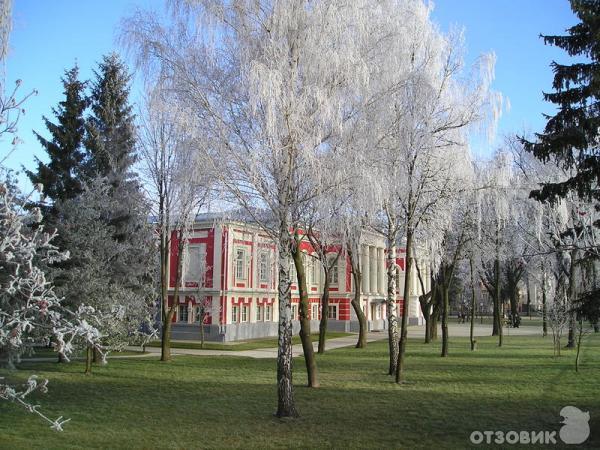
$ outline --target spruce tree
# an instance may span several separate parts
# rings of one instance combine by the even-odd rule
[[[558,112],[553,116],[546,116],[547,122],[544,132],[536,135],[536,142],[523,141],[525,148],[543,161],[555,161],[568,169],[575,169],[575,174],[565,181],[545,184],[541,190],[532,191],[532,197],[542,200],[554,200],[565,197],[569,192],[576,192],[581,197],[600,201],[600,0],[571,0],[571,8],[581,22],[567,30],[568,36],[542,36],[546,44],[564,49],[571,57],[580,57],[584,60],[568,65],[553,62],[551,66],[554,73],[553,88],[554,92],[544,94],[545,100],[557,106]]]
[[[103,57],[95,74],[95,79],[92,85],[91,100],[91,107],[92,113],[86,124],[86,137],[85,144],[88,154],[88,158],[86,162],[86,170],[91,179],[96,176],[107,177],[110,183],[116,187],[128,179],[128,175],[135,160],[135,150],[134,117],[129,101],[129,87],[130,77],[126,67],[117,54],[113,53]]]
[[[90,99],[91,115],[87,118],[85,143],[86,153],[84,168],[86,175],[86,187],[93,190],[95,186],[108,185],[109,189],[104,193],[108,197],[103,205],[97,204],[104,209],[97,215],[112,231],[112,239],[118,243],[121,252],[113,261],[111,270],[125,277],[134,289],[137,284],[143,291],[148,281],[148,261],[152,259],[152,249],[148,237],[151,233],[147,218],[147,205],[138,180],[133,170],[133,166],[136,160],[136,148],[134,118],[129,100],[129,88],[130,76],[126,67],[117,54],[113,54],[103,57],[92,83]]]
[[[542,188],[531,192],[531,196],[541,201],[555,202],[575,192],[579,198],[595,202],[598,209],[600,200],[600,0],[571,0],[571,8],[581,22],[566,30],[567,36],[542,36],[545,43],[565,50],[569,56],[581,58],[572,64],[560,64],[554,61],[551,66],[554,73],[553,88],[554,92],[544,93],[544,99],[557,106],[558,112],[553,116],[546,116],[547,122],[543,133],[536,134],[536,139],[533,143],[523,139],[524,147],[544,162],[553,161],[573,174],[565,181],[542,184]],[[571,303],[568,347],[575,347],[575,315],[597,323],[598,316],[591,313],[598,310],[598,301],[600,290],[595,284],[586,292],[576,294],[575,268],[588,258],[597,259],[597,253],[588,253],[586,249],[581,254],[576,248],[570,250],[571,265],[569,287],[569,296]],[[581,233],[583,224],[578,224],[563,234],[576,236]],[[598,227],[600,222],[596,221],[592,226]]]
[[[80,169],[84,158],[82,147],[85,131],[83,114],[87,106],[88,101],[84,91],[86,84],[78,79],[79,69],[76,65],[71,69],[65,71],[65,76],[61,79],[64,89],[65,97],[53,111],[58,123],[53,123],[47,117],[43,119],[52,139],[45,139],[41,134],[34,132],[49,158],[49,162],[47,164],[36,158],[37,164],[37,171],[25,171],[33,184],[42,183],[44,196],[53,201],[75,198],[82,190]],[[48,209],[46,221],[53,219],[52,209]]]

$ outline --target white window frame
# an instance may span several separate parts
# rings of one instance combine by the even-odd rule
[[[307,254],[308,262],[308,283],[309,285],[313,285],[317,284],[316,279],[316,271],[315,258]]]
[[[190,244],[186,246],[184,258],[184,269],[183,280],[186,282],[197,282],[201,285],[204,285],[206,252],[206,244],[202,243],[198,244]],[[198,272],[197,274],[190,274],[190,268],[193,260],[195,260],[197,256]],[[198,254],[192,255],[196,252],[197,250]]]
[[[331,266],[330,271],[330,285],[335,285],[336,287],[339,283],[339,258],[337,258],[337,260],[333,266]],[[335,256],[331,258],[331,260],[335,260]]]
[[[231,318],[231,323],[238,323],[238,313],[239,313],[237,305],[232,305]]]
[[[257,304],[256,308],[256,312],[255,319],[256,317],[256,322],[259,322],[264,321],[264,309],[262,305],[258,304]]]
[[[259,254],[259,281],[267,284],[270,280],[270,260],[269,255],[266,251]]]
[[[246,251],[244,248],[236,247],[235,270],[235,274],[236,280],[247,280],[246,259]],[[240,257],[241,254],[241,259]]]
[[[272,320],[271,316],[271,312],[272,308],[271,305],[265,305],[264,317],[264,321],[270,321]]]
[[[338,305],[336,304],[329,304],[328,307],[328,319],[337,320],[338,320]],[[333,310],[333,315],[332,313]]]
[[[178,322],[188,323],[189,317],[188,303],[180,303],[178,306]],[[183,316],[185,316],[185,320],[183,320]]]
[[[240,310],[240,322],[243,323],[248,322],[248,312],[249,308],[248,305],[242,304]]]
[[[311,306],[311,320],[318,320],[319,318],[319,304],[317,303],[313,303]]]
[[[291,307],[291,320],[297,320],[298,314],[298,305],[296,304],[292,304]]]

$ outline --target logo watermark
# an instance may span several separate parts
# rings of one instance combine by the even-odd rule
[[[586,441],[590,434],[589,422],[590,418],[589,412],[583,412],[579,408],[572,406],[566,406],[559,411],[563,419],[560,423],[563,425],[559,431],[492,431],[488,430],[484,431],[473,431],[470,436],[471,443],[476,445],[483,444],[526,444],[538,444],[552,445],[558,443],[558,437],[564,444],[580,444]]]

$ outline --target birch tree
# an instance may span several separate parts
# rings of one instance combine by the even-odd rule
[[[344,105],[366,79],[366,71],[354,48],[357,40],[363,37],[360,2],[323,1],[312,3],[300,0],[223,2],[205,0],[172,2],[172,26],[161,26],[151,15],[140,13],[126,23],[128,38],[138,55],[140,63],[163,65],[164,72],[177,86],[178,101],[188,107],[198,134],[198,141],[209,142],[205,147],[215,149],[217,157],[211,159],[220,182],[233,201],[242,206],[277,243],[278,253],[279,334],[277,368],[278,400],[277,417],[297,416],[292,385],[291,322],[289,261],[295,244],[291,232],[299,222],[301,207],[319,193],[306,190],[304,179],[319,170],[319,156],[328,150],[327,141],[344,126]]]
[[[390,373],[396,372],[396,382],[402,382],[407,335],[408,311],[411,289],[410,275],[413,265],[413,251],[415,236],[440,205],[444,204],[452,196],[453,188],[465,174],[469,159],[466,147],[466,130],[485,116],[494,118],[500,97],[490,92],[494,58],[490,55],[480,58],[471,77],[463,72],[462,37],[460,33],[446,35],[440,32],[430,19],[430,7],[418,1],[406,1],[390,16],[382,38],[387,42],[386,52],[376,84],[380,93],[379,100],[376,104],[376,127],[372,144],[375,153],[379,178],[383,183],[381,204],[384,218],[384,227],[388,240],[388,319],[390,330]],[[395,301],[395,265],[389,260],[395,260],[395,248],[401,241],[406,249],[406,276],[400,338],[396,344],[396,318],[390,304]],[[493,114],[485,115],[490,109]]]
[[[203,154],[194,148],[185,112],[177,103],[168,81],[160,78],[147,81],[146,96],[140,116],[138,147],[141,170],[155,223],[158,243],[160,272],[159,279],[161,310],[161,361],[171,360],[170,350],[172,331],[172,324],[178,305],[179,290],[182,283],[187,242],[197,214],[209,199],[212,180],[211,170],[202,158]],[[172,304],[169,306],[169,262],[174,239],[178,250],[176,256],[175,273],[170,274],[175,283]]]

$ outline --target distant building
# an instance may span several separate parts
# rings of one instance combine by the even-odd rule
[[[252,224],[231,220],[217,220],[200,216],[195,223],[187,244],[182,282],[179,292],[178,307],[173,326],[173,339],[200,339],[199,304],[208,304],[209,315],[204,322],[206,340],[221,342],[257,338],[277,335],[278,310],[276,245],[261,229]],[[361,257],[363,279],[362,286],[362,309],[366,316],[369,330],[385,330],[387,326],[385,301],[387,286],[385,237],[379,234],[368,233]],[[350,302],[355,288],[348,259],[343,253],[331,275],[328,315],[328,329],[334,331],[358,331],[358,321]],[[305,260],[310,308],[311,328],[317,330],[321,315],[320,304],[324,273],[318,260],[309,256],[314,251],[308,242],[302,242],[302,249],[306,254]],[[409,305],[409,324],[422,324],[423,319],[418,300],[420,287],[415,270],[413,276],[413,291]],[[404,249],[399,249],[396,312],[401,313],[404,278]],[[169,301],[172,306],[177,259],[177,241],[173,239],[170,252]],[[294,332],[298,331],[299,297],[292,260],[290,262],[292,269],[292,312]],[[425,288],[429,290],[429,268],[423,263],[421,269],[424,275]]]

